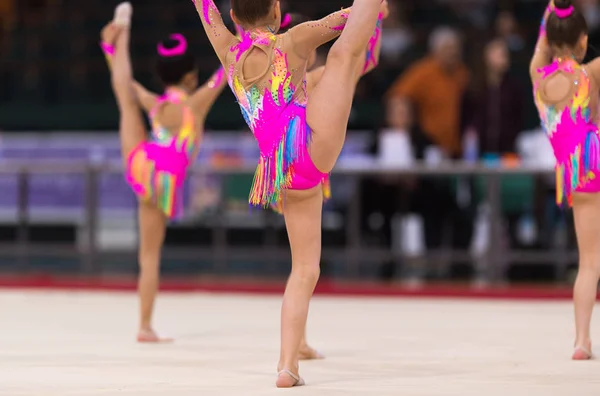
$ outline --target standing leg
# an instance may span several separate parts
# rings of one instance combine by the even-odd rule
[[[309,307],[309,303],[320,274],[321,236],[321,223],[323,199],[321,184],[314,188],[300,191],[292,190],[286,192],[284,208],[284,216],[291,249],[292,263],[292,268],[283,298],[281,317],[281,353],[278,368],[279,373],[276,384],[279,387],[290,387],[303,384],[298,374],[299,368],[298,362],[300,344],[304,337]]]
[[[120,113],[120,125],[119,129],[123,159],[126,164],[132,150],[146,140],[146,133],[137,102],[131,90],[132,82],[132,73],[129,55],[129,31],[131,15],[131,4],[123,3],[116,8],[114,22],[102,31],[102,38],[105,43],[114,43],[115,49],[111,71],[112,75],[112,85],[117,101]],[[140,203],[139,208],[140,247],[139,255],[140,273],[138,288],[141,302],[141,317],[138,341],[160,341],[151,327],[151,319],[154,302],[158,286],[158,275],[160,259],[160,252],[164,238],[166,220],[158,208],[148,204]]]
[[[576,334],[574,359],[579,360],[589,359],[591,355],[591,347],[590,326],[593,309],[597,298],[598,284],[600,277],[600,193],[582,193],[573,195],[573,204],[575,225],[579,255],[579,267],[574,289],[574,301]]]
[[[309,150],[312,161],[321,172],[328,173],[334,166],[343,146],[355,89],[355,77],[358,64],[364,62],[364,51],[370,39],[376,25],[381,4],[381,0],[355,0],[346,25],[342,33],[329,52],[323,76],[311,93],[307,107],[307,118],[308,124],[314,132]]]
[[[138,342],[169,342],[173,340],[169,338],[160,338],[155,332],[152,327],[152,318],[155,300],[158,292],[159,285],[161,252],[164,241],[166,228],[166,217],[156,206],[148,203],[140,203],[138,211],[139,231],[140,236],[138,257],[140,270],[138,281],[138,291],[140,302],[140,324],[138,336],[137,335]]]

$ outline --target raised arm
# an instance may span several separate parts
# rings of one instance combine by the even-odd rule
[[[364,64],[359,64],[356,71],[355,84],[364,75],[368,73],[378,65],[380,56],[382,23],[385,18],[387,18],[387,12],[380,13],[377,25],[367,47],[364,52],[365,62]],[[324,66],[320,66],[307,73],[307,90],[310,94],[312,88],[318,84],[324,72],[325,68]]]
[[[189,103],[194,112],[198,114],[200,118],[205,119],[214,103],[223,90],[226,85],[226,80],[225,71],[223,67],[220,67],[203,85],[199,87],[193,95],[189,99]]]
[[[537,70],[542,67],[547,65],[551,60],[551,51],[546,38],[546,22],[549,15],[554,9],[554,4],[553,0],[551,0],[547,6],[541,21],[540,26],[539,33],[533,56],[530,65],[530,74],[532,78],[537,74]]]
[[[346,24],[351,8],[347,8],[333,13],[319,20],[306,22],[295,27],[289,30],[289,34],[294,45],[294,49],[299,56],[303,58],[308,58],[314,49],[336,38],[340,35]]]
[[[383,12],[379,14],[379,15],[376,27],[372,36],[366,49],[365,58],[365,63],[363,66],[359,77],[368,73],[375,68],[376,68],[379,63],[381,44],[383,20],[387,18],[387,12]]]
[[[224,63],[225,57],[231,45],[233,44],[235,37],[225,25],[218,9],[213,0],[192,0],[194,3],[206,33],[212,46],[222,63]]]

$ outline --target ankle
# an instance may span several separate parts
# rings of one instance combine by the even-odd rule
[[[575,342],[575,347],[581,347],[588,348],[588,350],[591,346],[591,338],[587,337],[578,337]]]
[[[299,366],[297,362],[292,362],[292,363],[283,361],[280,361],[277,366],[277,372],[279,372],[283,370],[288,370],[295,374],[298,374],[299,370]]]

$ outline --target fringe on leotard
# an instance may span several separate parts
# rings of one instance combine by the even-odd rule
[[[261,156],[254,177],[249,199],[251,205],[255,206],[270,207],[278,206],[282,196],[282,191],[290,187],[293,179],[295,175],[294,170],[294,163],[301,159],[302,149],[306,147],[310,139],[311,134],[310,130],[300,117],[297,117],[290,121],[285,130],[273,153],[269,156]]]
[[[596,172],[600,170],[599,152],[600,148],[600,139],[597,131],[591,131],[587,133],[585,141],[575,147],[568,160],[556,165],[556,203],[562,205],[566,201],[569,206],[572,206],[572,193],[578,189],[583,187],[589,182],[596,178]]]

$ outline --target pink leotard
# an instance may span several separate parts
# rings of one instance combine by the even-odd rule
[[[139,144],[129,155],[126,172],[126,179],[140,200],[146,202],[151,202],[164,212],[167,217],[174,219],[181,215],[183,206],[182,191],[188,167],[192,160],[192,155],[196,152],[200,142],[192,110],[187,106],[182,106],[183,116],[182,125],[177,134],[172,134],[157,121],[156,112],[166,103],[184,103],[188,96],[182,91],[174,89],[168,89],[164,95],[160,97],[154,109],[150,112],[149,117],[152,124],[152,139]]]
[[[250,195],[250,204],[260,206],[275,204],[280,200],[280,193],[285,189],[309,189],[327,181],[328,175],[318,170],[312,162],[307,149],[310,140],[311,130],[306,121],[306,94],[301,102],[294,97],[297,89],[292,83],[286,56],[281,50],[273,48],[271,85],[262,91],[254,85],[247,89],[243,87],[239,77],[235,73],[235,66],[231,64],[228,76],[228,81],[239,103],[243,116],[258,142],[261,155]],[[253,46],[270,41],[275,44],[276,36],[267,34],[253,37],[252,32],[247,32],[237,47],[233,47],[231,51],[239,51],[236,56],[240,57]],[[304,87],[306,80],[301,81]]]
[[[591,80],[585,67],[572,58],[556,58],[549,64],[536,70],[540,78],[534,85],[534,98],[542,123],[543,128],[549,137],[556,159],[556,200],[559,205],[566,201],[571,206],[573,192],[600,192],[600,139],[598,126],[592,118],[591,109]],[[540,92],[540,84],[542,80],[558,72],[573,75],[576,87],[572,98],[564,108],[558,109],[553,105],[548,105],[542,100]],[[545,19],[552,8],[548,8],[541,25],[540,34],[541,39],[545,36]]]
[[[188,98],[187,94],[179,89],[169,88],[157,101],[156,105],[149,113],[149,117],[152,127],[151,139],[140,143],[128,156],[125,176],[128,183],[140,201],[153,203],[170,219],[176,219],[182,214],[183,204],[182,192],[188,168],[193,162],[198,152],[201,134],[196,123],[193,111],[184,103]],[[158,122],[156,115],[158,111],[166,103],[182,104],[182,124],[177,133],[172,134]],[[224,77],[224,70],[221,66],[211,77],[207,83],[208,88],[214,89],[222,85]],[[101,42],[100,46],[111,69],[115,49],[112,45]]]
[[[308,190],[322,183],[328,187],[328,174],[319,171],[311,160],[308,150],[312,132],[306,121],[306,60],[299,59],[298,54],[291,54],[283,49],[309,43],[314,48],[338,36],[347,21],[349,10],[342,10],[318,21],[300,25],[281,35],[258,29],[242,32],[240,38],[228,36],[217,8],[212,0],[196,0],[195,4],[206,31],[226,71],[229,84],[238,101],[243,117],[256,138],[260,151],[260,157],[249,199],[251,205],[266,207],[279,205],[286,189]],[[269,59],[266,72],[254,79],[245,79],[242,70],[247,55],[254,49],[262,51]],[[290,57],[294,57],[294,66],[290,65]],[[329,195],[328,188],[324,188],[325,197]]]

